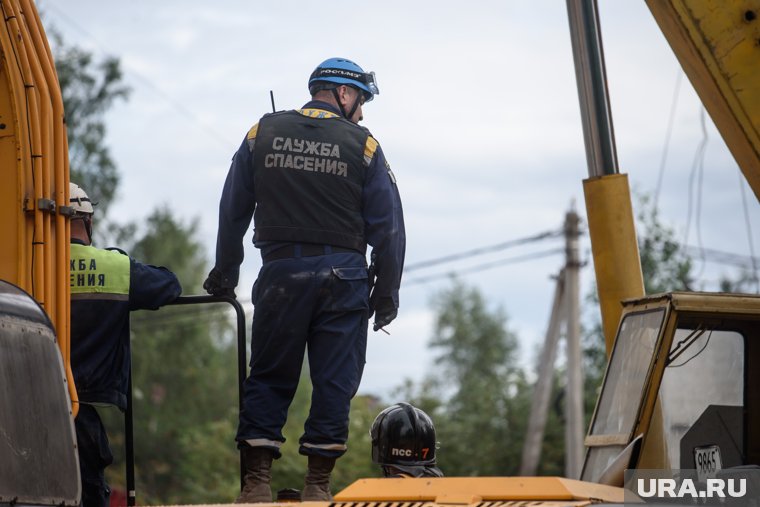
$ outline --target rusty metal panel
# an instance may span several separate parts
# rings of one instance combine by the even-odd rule
[[[62,359],[56,342],[52,325],[46,315],[32,298],[13,285],[0,281],[0,502],[21,505],[78,505],[81,492],[74,428]]]

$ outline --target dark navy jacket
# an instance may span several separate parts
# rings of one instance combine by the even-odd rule
[[[70,269],[71,303],[71,365],[79,400],[84,403],[113,405],[125,410],[129,373],[131,365],[129,314],[132,310],[146,309],[154,310],[176,299],[181,293],[181,287],[175,275],[166,268],[142,264],[118,251],[98,249],[72,239]]]
[[[399,308],[398,293],[404,261],[406,241],[402,206],[394,176],[380,146],[367,130],[354,124],[346,128],[347,121],[340,116],[338,110],[329,104],[319,101],[311,101],[301,109],[285,114],[299,113],[307,128],[320,129],[338,129],[351,128],[366,141],[359,148],[358,158],[362,167],[356,169],[362,172],[359,206],[362,219],[364,240],[371,246],[375,259],[375,273],[377,278],[372,298],[373,308]],[[220,201],[219,224],[215,267],[222,273],[222,286],[233,288],[237,286],[243,254],[242,240],[253,218],[256,231],[260,227],[256,181],[258,172],[266,169],[253,161],[262,159],[255,154],[259,122],[250,131],[233,158]],[[323,162],[306,160],[307,146],[300,153],[295,137],[291,149],[283,139],[275,148],[282,147],[285,155],[292,154],[292,168],[267,170],[302,171],[317,171]],[[265,253],[268,248],[278,248],[269,241],[258,241],[254,235],[254,244]],[[318,153],[328,153],[335,146],[322,144]],[[312,237],[294,238],[290,242],[314,242]],[[320,213],[319,199],[314,199],[314,213]],[[283,202],[287,205],[289,195],[282,195]],[[342,170],[338,165],[335,175]]]

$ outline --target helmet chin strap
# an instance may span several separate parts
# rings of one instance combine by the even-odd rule
[[[348,118],[348,117],[342,104],[338,93],[337,88],[332,88],[332,93],[339,108],[343,117]]]
[[[346,117],[347,119],[351,120],[351,119],[356,111],[360,104],[361,93],[360,95],[359,93],[354,101],[353,106],[350,112]]]
[[[344,118],[348,119],[350,121],[360,104],[361,92],[358,93],[356,98],[354,101],[353,106],[348,114],[342,104],[338,93],[337,88],[333,88],[332,92],[336,102]]]
[[[71,219],[74,220],[82,220],[88,240],[88,244],[92,245],[92,226],[91,217],[79,216]]]
[[[88,238],[88,240],[89,244],[92,244],[92,223],[91,218],[83,218],[85,228]]]

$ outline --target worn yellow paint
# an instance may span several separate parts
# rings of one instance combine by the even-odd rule
[[[584,180],[584,189],[592,251],[606,344],[607,357],[610,354],[620,319],[623,300],[641,297],[645,294],[627,175],[623,174],[613,174]]]
[[[686,316],[699,316],[701,320],[711,319],[725,323],[731,323],[733,318],[749,322],[757,320],[760,313],[760,296],[738,294],[691,292],[673,292],[624,301],[623,315],[658,308],[666,309],[661,335],[656,347],[660,352],[655,354],[655,361],[644,386],[644,394],[641,403],[640,416],[632,435],[644,434],[644,440],[640,457],[637,467],[643,469],[670,469],[670,463],[665,436],[662,408],[659,393],[669,351],[672,345],[678,322]]]
[[[651,12],[729,148],[758,199],[760,199],[760,64],[760,4],[744,0],[646,0]]]
[[[0,46],[2,57],[0,64],[0,168],[3,184],[0,188],[0,233],[4,240],[0,248],[0,277],[24,289],[41,305],[53,322],[66,369],[69,389],[76,414],[78,404],[69,363],[70,350],[69,333],[70,324],[68,275],[69,253],[69,222],[56,210],[68,204],[68,185],[69,179],[68,154],[61,92],[49,46],[37,11],[31,0],[2,1],[3,20],[0,24]]]
[[[335,496],[335,502],[381,502],[422,501],[448,505],[452,504],[469,505],[484,501],[531,500],[535,501],[588,500],[593,499],[611,502],[623,502],[623,489],[569,479],[552,477],[446,477],[445,478],[393,479],[363,479],[353,483]]]

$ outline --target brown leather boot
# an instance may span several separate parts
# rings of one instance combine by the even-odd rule
[[[330,492],[330,476],[335,464],[337,458],[333,457],[330,458],[317,455],[308,455],[308,470],[305,479],[305,485],[301,495],[302,501],[331,501],[333,498]]]
[[[272,503],[272,494],[270,486],[271,476],[271,465],[275,455],[274,451],[270,449],[262,447],[244,447],[242,450],[242,458],[245,470],[244,483],[240,496],[235,501],[235,503]]]

